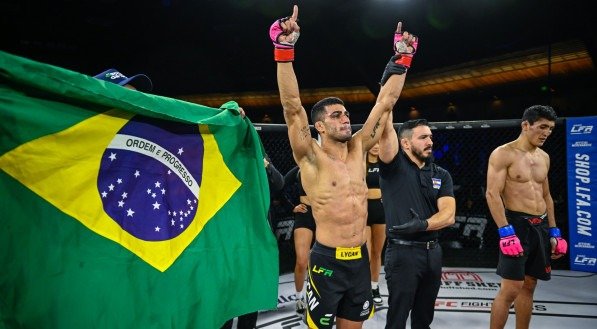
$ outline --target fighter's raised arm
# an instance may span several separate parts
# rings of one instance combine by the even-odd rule
[[[298,39],[300,34],[300,28],[297,23],[298,17],[298,6],[294,5],[292,16],[287,17],[276,20],[270,27],[270,37],[274,45],[274,58],[277,63],[277,78],[280,98],[289,132],[289,138],[295,161],[300,162],[303,158],[311,153],[311,144],[313,141],[311,137],[307,115],[301,103],[298,82],[293,67],[292,62],[294,59],[294,46]]]
[[[386,121],[385,127],[382,133],[381,137],[379,141],[379,159],[384,163],[390,163],[398,153],[399,147],[398,137],[395,129],[393,126],[393,115],[391,111]]]
[[[389,114],[392,110],[402,91],[405,82],[406,74],[411,65],[413,57],[416,52],[418,45],[418,38],[412,34],[406,31],[402,32],[402,22],[398,22],[394,35],[394,40],[393,44],[394,54],[386,66],[381,79],[381,88],[375,104],[361,130],[354,135],[360,135],[364,150],[370,149],[380,138]]]

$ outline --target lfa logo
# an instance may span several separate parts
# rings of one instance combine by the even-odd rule
[[[589,134],[592,132],[593,126],[593,125],[574,124],[571,129],[570,132],[572,134]]]
[[[577,255],[575,258],[575,259],[574,263],[579,265],[594,266],[597,264],[597,258],[587,257],[583,255]]]

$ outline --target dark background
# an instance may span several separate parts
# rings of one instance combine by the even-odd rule
[[[519,0],[306,0],[299,1],[249,0],[62,0],[52,1],[30,0],[0,0],[0,50],[87,74],[94,75],[110,67],[116,68],[126,75],[145,73],[154,81],[154,94],[176,97],[181,95],[263,91],[276,91],[275,69],[268,29],[274,19],[292,14],[292,4],[299,4],[299,17],[302,35],[297,44],[295,67],[301,88],[367,86],[375,95],[383,68],[392,52],[391,45],[396,22],[404,21],[404,29],[419,35],[420,45],[410,74],[415,75],[448,66],[489,58],[535,47],[548,47],[551,43],[577,39],[584,43],[595,63],[595,14],[589,8],[589,1]],[[441,116],[449,100],[440,97],[425,101],[423,107],[433,108],[423,113],[431,120],[470,120],[520,117],[521,107],[539,103],[549,103],[554,93],[582,100],[559,110],[560,117],[594,113],[595,75],[594,71],[587,76],[558,80],[533,81],[531,85],[502,86],[495,90],[505,97],[527,97],[511,104],[511,110],[492,117],[475,110],[465,111],[459,116]],[[451,101],[474,104],[478,93],[470,92],[450,96]],[[258,109],[279,113],[280,109]],[[360,107],[370,109],[372,104],[368,104]]]
[[[298,3],[301,35],[297,45],[295,68],[302,89],[365,86],[375,95],[383,68],[392,52],[393,33],[397,21],[403,20],[405,29],[419,35],[420,45],[408,78],[456,65],[474,66],[477,62],[537,47],[547,50],[555,43],[576,40],[582,43],[595,63],[596,27],[597,16],[589,7],[590,1],[522,0],[277,0],[128,0],[0,0],[0,50],[91,75],[112,67],[127,75],[146,73],[153,81],[155,94],[173,97],[219,93],[276,92],[276,76],[268,30],[274,19],[291,14],[293,4]],[[523,108],[537,103],[552,104],[561,117],[597,114],[597,80],[594,67],[590,72],[560,77],[541,77],[511,84],[436,95],[423,99],[398,100],[395,122],[403,121],[409,108],[416,106],[429,121],[520,119]],[[449,146],[450,153],[437,160],[452,172],[461,188],[459,192],[459,216],[467,216],[465,202],[470,197],[474,203],[471,213],[487,214],[482,188],[485,183],[484,171],[489,150],[516,137],[520,128],[515,124],[508,130],[437,131],[436,152]],[[545,148],[554,160],[550,176],[553,196],[557,197],[560,227],[566,231],[564,168],[564,131],[560,124]],[[490,266],[495,263],[495,228],[490,220],[483,240],[465,238],[458,232],[452,232],[470,252],[467,265]],[[277,135],[261,132],[265,147],[284,174],[293,165],[287,142],[287,134],[284,130]],[[280,106],[246,110],[251,120],[258,123],[263,113],[269,113],[275,122],[282,122]],[[362,123],[372,104],[347,104],[354,124]],[[500,111],[494,111],[486,105],[496,95],[504,102]],[[450,250],[446,249],[446,258],[450,264]],[[447,111],[451,103],[458,111]],[[564,260],[558,266],[567,266]]]

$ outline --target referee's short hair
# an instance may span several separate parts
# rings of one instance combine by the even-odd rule
[[[400,127],[398,133],[399,139],[404,138],[409,138],[409,140],[412,136],[412,130],[418,126],[428,126],[428,121],[425,119],[416,119],[414,120],[410,120],[403,123]]]

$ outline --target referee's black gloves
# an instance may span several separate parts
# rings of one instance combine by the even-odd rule
[[[428,228],[428,224],[427,220],[421,220],[419,216],[414,209],[410,208],[411,215],[412,217],[410,221],[404,224],[392,226],[389,230],[390,233],[409,234],[424,231]]]

